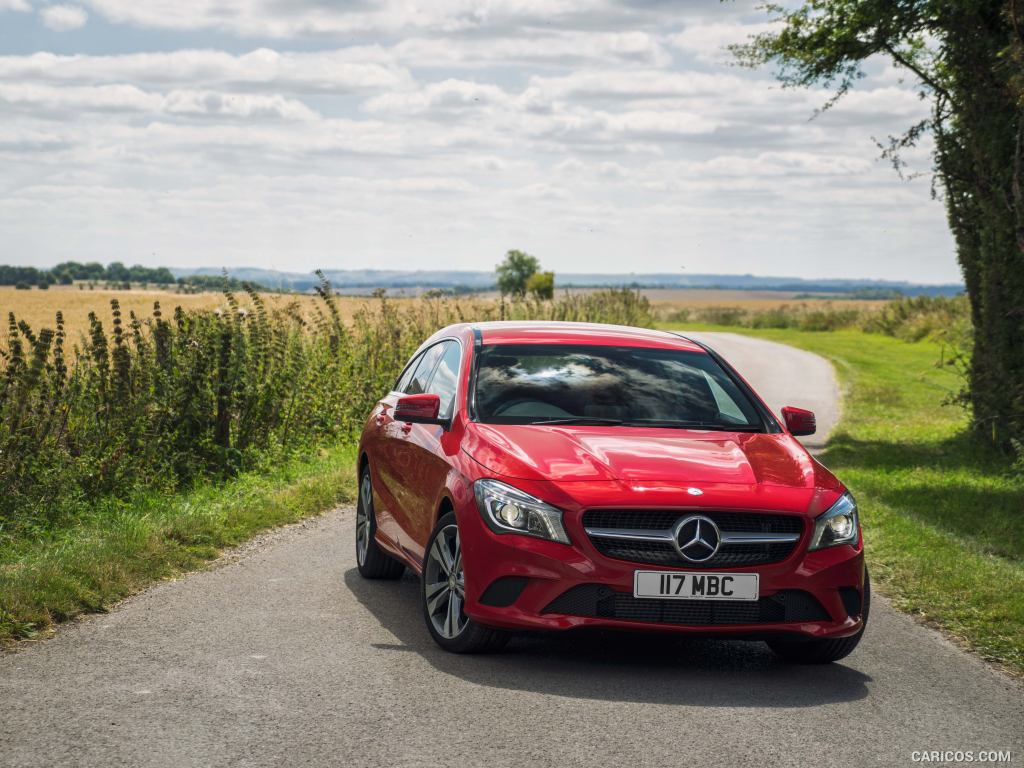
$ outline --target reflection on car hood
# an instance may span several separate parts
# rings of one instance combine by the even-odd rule
[[[654,482],[782,485],[805,488],[816,487],[818,473],[824,471],[790,435],[624,427],[585,426],[501,425],[470,423],[463,443],[464,451],[495,474],[513,478],[562,482],[614,480],[630,483]]]

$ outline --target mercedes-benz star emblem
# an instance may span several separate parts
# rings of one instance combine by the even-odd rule
[[[720,532],[716,524],[706,516],[694,515],[682,519],[677,525],[674,532],[675,545],[679,553],[683,558],[692,562],[703,562],[712,558],[717,552],[721,542]]]

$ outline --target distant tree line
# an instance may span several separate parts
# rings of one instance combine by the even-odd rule
[[[226,276],[192,275],[176,279],[167,267],[152,268],[139,265],[127,266],[121,262],[112,262],[105,266],[98,262],[81,263],[67,260],[49,269],[40,269],[33,267],[0,265],[0,285],[28,288],[33,286],[44,289],[52,285],[71,285],[77,282],[112,284],[118,287],[128,287],[132,284],[152,284],[165,287],[176,286],[187,291],[222,290],[226,287],[233,290],[240,290],[243,285],[241,281]],[[248,286],[262,291],[262,286],[249,281]]]
[[[82,263],[70,261],[63,262],[48,270],[31,267],[0,265],[0,285],[14,285],[23,284],[44,287],[55,284],[70,285],[77,281],[128,283],[151,283],[161,285],[171,285],[177,282],[173,274],[165,267],[152,268],[136,265],[129,267],[120,262],[112,262],[105,266],[98,262]]]

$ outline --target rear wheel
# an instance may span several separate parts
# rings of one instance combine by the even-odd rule
[[[870,580],[866,569],[863,595],[862,624],[861,629],[851,637],[826,640],[800,641],[768,641],[767,643],[773,652],[788,662],[804,664],[824,664],[833,662],[848,656],[858,645],[866,628],[870,607]]]
[[[373,493],[371,476],[369,467],[365,466],[360,477],[360,489],[356,513],[356,527],[355,536],[357,565],[360,575],[368,579],[397,579],[403,574],[405,566],[384,552],[375,542],[376,522],[373,507]]]
[[[427,545],[421,582],[421,601],[428,630],[435,641],[445,650],[456,653],[484,653],[499,650],[508,641],[508,635],[503,631],[481,625],[464,614],[465,577],[459,531],[454,513],[448,513],[440,519]]]

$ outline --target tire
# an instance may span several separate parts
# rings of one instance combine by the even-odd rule
[[[867,625],[870,609],[870,581],[868,573],[865,568],[863,611],[863,621],[861,629],[854,635],[844,638],[825,640],[799,641],[788,641],[780,640],[766,641],[769,648],[777,655],[787,662],[803,664],[827,664],[841,659],[852,653],[861,640]]]
[[[463,614],[463,607],[465,574],[461,567],[461,550],[457,522],[454,513],[450,512],[441,517],[427,544],[422,573],[420,590],[422,611],[427,628],[435,642],[446,651],[463,654],[486,653],[500,650],[510,638],[506,632],[479,624]]]
[[[362,577],[368,579],[382,579],[393,580],[401,577],[405,569],[404,565],[386,553],[379,547],[374,538],[376,531],[376,520],[373,507],[373,498],[371,474],[368,466],[365,466],[360,476],[359,497],[357,504],[355,541],[357,568]]]

